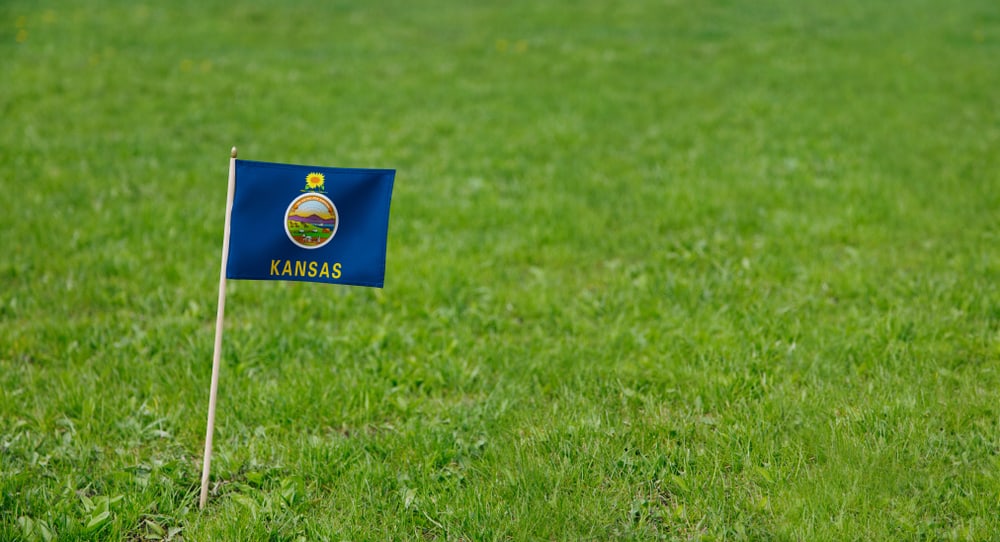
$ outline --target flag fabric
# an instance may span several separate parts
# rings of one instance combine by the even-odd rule
[[[390,202],[395,170],[336,168],[235,160],[235,183],[230,219],[229,253],[226,268],[226,279],[307,281],[382,288],[384,281],[385,259]]]

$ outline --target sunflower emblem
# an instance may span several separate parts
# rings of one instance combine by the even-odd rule
[[[325,192],[324,187],[325,177],[322,173],[312,172],[305,177],[305,188],[301,191],[312,191]]]

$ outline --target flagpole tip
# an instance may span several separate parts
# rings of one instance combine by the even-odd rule
[[[237,149],[234,145],[231,150],[231,158],[234,158],[234,160],[237,156]]]

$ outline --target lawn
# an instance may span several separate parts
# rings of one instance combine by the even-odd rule
[[[0,416],[0,540],[987,540],[1000,532],[1000,6],[993,0],[867,2],[862,0],[457,2],[191,1],[160,3],[7,0],[0,5]],[[230,281],[209,504],[198,508],[230,147],[247,160],[396,169],[384,290],[286,282]]]

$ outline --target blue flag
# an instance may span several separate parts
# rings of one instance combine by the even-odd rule
[[[382,288],[384,281],[385,257],[390,201],[395,171],[384,169],[355,169],[320,167],[235,160],[235,186],[230,221],[230,241],[226,275],[228,279],[305,281],[364,286]]]

